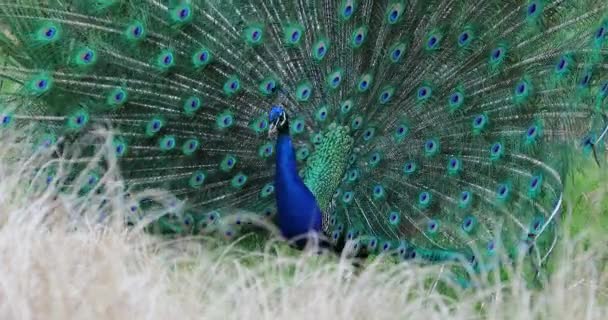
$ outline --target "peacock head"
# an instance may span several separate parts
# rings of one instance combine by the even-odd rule
[[[280,105],[274,105],[269,112],[269,136],[276,132],[281,133],[289,133],[289,121],[287,113],[284,108]]]

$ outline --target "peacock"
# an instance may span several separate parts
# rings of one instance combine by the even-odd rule
[[[603,151],[607,125],[605,109],[608,103],[608,2],[593,0],[36,0],[3,0],[0,4],[0,39],[3,58],[0,109],[2,131],[34,125],[37,148],[60,148],[102,125],[113,129],[110,153],[117,158],[130,193],[153,188],[168,190],[184,203],[183,209],[156,222],[160,229],[174,233],[218,231],[230,239],[246,222],[239,217],[222,223],[236,209],[275,221],[285,239],[317,234],[337,248],[350,244],[355,251],[376,254],[389,253],[402,259],[435,262],[461,260],[478,269],[490,268],[500,249],[512,256],[525,251],[544,259],[553,247],[562,204],[563,174],[572,166],[575,153],[597,158]],[[82,167],[90,177],[82,181],[65,176],[64,183],[82,183],[83,193],[99,182],[100,168]],[[128,209],[142,216],[151,205],[145,198]],[[94,141],[83,146],[82,157],[99,147]]]

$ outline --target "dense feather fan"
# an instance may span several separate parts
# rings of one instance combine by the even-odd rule
[[[600,1],[456,1],[338,1],[278,0],[260,1],[144,0],[46,1],[20,0],[0,3],[2,50],[6,58],[0,73],[5,87],[2,108],[3,127],[20,126],[35,121],[43,131],[41,143],[47,146],[83,133],[97,124],[109,124],[117,130],[115,149],[130,189],[165,187],[187,201],[187,214],[181,215],[181,227],[198,229],[217,220],[223,208],[238,208],[270,216],[275,211],[272,185],[274,144],[267,136],[268,123],[266,113],[272,104],[284,104],[291,117],[291,130],[303,176],[324,210],[327,235],[336,242],[356,238],[368,252],[392,251],[406,258],[421,257],[435,261],[464,257],[481,268],[501,242],[510,252],[529,247],[530,241],[551,230],[562,197],[560,176],[569,161],[565,146],[573,142],[589,153],[604,134],[604,115],[608,93],[608,4]],[[554,238],[547,235],[542,248],[546,252]],[[476,257],[471,248],[481,248]]]

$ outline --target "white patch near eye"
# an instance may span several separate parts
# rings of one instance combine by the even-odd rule
[[[269,127],[268,134],[268,138],[272,138],[277,131],[277,126],[273,123],[271,123]]]
[[[283,111],[277,118],[274,122],[269,123],[268,137],[271,138],[278,132],[278,126],[282,126],[286,123],[287,119],[286,112]]]

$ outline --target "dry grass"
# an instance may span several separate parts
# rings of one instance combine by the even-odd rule
[[[517,319],[603,319],[607,313],[608,279],[606,237],[590,239],[586,236],[562,241],[563,246],[556,250],[554,267],[539,288],[530,288],[517,270],[513,271],[509,281],[489,281],[480,278],[476,289],[450,288],[447,268],[412,264],[371,263],[360,275],[353,275],[351,265],[347,260],[309,254],[294,255],[284,252],[282,245],[270,244],[265,251],[243,252],[238,248],[195,239],[165,240],[148,236],[138,229],[127,231],[116,217],[121,217],[128,204],[112,159],[106,159],[101,152],[92,160],[109,162],[107,173],[102,178],[103,192],[85,197],[75,192],[38,188],[43,178],[31,173],[48,162],[49,156],[39,153],[29,157],[30,145],[14,136],[3,135],[0,175],[0,319],[316,319],[469,319],[474,318]],[[16,155],[27,156],[28,161],[14,161]],[[102,210],[110,217],[99,223]],[[66,159],[59,167],[72,165]]]

